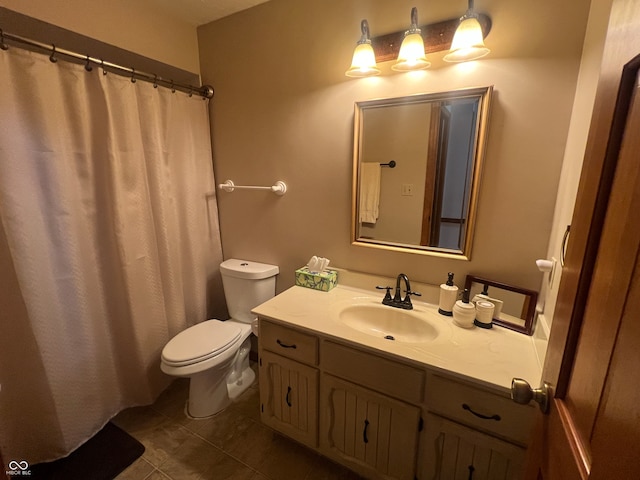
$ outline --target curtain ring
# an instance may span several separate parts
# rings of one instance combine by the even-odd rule
[[[56,57],[55,59],[56,49],[56,48],[55,44],[52,44],[52,52],[49,58],[52,63],[56,63],[58,61]]]
[[[175,81],[171,80],[171,84],[170,86],[172,93],[175,93],[174,82]]]
[[[135,69],[132,68],[131,83],[136,83],[135,73]]]
[[[92,65],[91,67],[90,57],[88,55],[86,58],[86,62],[85,67],[84,67],[87,72],[91,72],[93,69]]]
[[[4,34],[1,28],[0,30],[0,49],[4,50],[5,51],[9,49],[9,47],[4,41]]]
[[[101,60],[102,73],[106,76],[107,75],[107,71],[104,65],[104,60]]]
[[[153,87],[157,89],[158,87],[157,81],[158,75],[156,74],[154,74],[154,78]]]

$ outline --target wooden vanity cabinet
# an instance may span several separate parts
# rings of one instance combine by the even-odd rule
[[[453,480],[457,479],[490,480],[516,480],[521,478],[525,449],[455,422],[450,421],[437,415],[427,414],[425,420],[425,427],[420,449],[419,474],[416,478],[434,480]]]
[[[535,408],[516,404],[508,398],[468,384],[434,374],[429,374],[425,399],[429,412],[425,419],[425,429],[422,436],[419,457],[418,479],[471,479],[511,480],[520,478],[528,440],[533,426]]]
[[[350,467],[369,478],[411,480],[415,479],[416,457],[419,432],[422,426],[420,403],[424,387],[425,373],[420,369],[327,340],[322,340],[320,344],[321,369],[320,394],[320,450],[324,455]]]
[[[421,416],[419,408],[327,374],[322,374],[320,390],[321,397],[320,424],[320,451],[326,456],[334,459],[371,478],[399,479],[413,480],[415,476],[415,465]]]
[[[264,423],[368,478],[390,480],[481,479],[510,480],[519,478],[535,412],[533,407],[517,405],[505,396],[451,377],[373,353],[367,349],[341,343],[325,337],[261,319],[259,337],[261,418]]]
[[[262,321],[260,328],[259,347],[259,375],[261,410],[261,419],[263,423],[312,448],[317,448],[318,406],[318,368],[313,368],[317,363],[317,338],[290,329]],[[266,348],[279,352],[274,353]]]

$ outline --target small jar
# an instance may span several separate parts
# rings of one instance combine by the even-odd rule
[[[485,292],[477,294],[473,297],[472,302],[477,304],[477,302],[485,300],[494,304],[494,309],[493,318],[499,319],[503,305],[503,301],[489,296],[488,293],[484,293],[488,290],[485,284]]]
[[[458,300],[455,304],[453,308],[453,323],[460,327],[465,328],[471,328],[474,326],[474,322],[476,315],[476,310],[474,304],[470,303],[466,303],[462,300]]]
[[[493,316],[495,308],[494,304],[486,300],[481,300],[476,302],[476,315],[474,323],[478,327],[487,329],[492,328],[492,324]]]

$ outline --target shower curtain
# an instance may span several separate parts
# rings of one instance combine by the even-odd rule
[[[126,407],[151,403],[170,381],[159,368],[161,349],[174,334],[212,314],[212,296],[223,295],[217,266],[222,259],[209,134],[207,101],[140,81],[134,83],[124,77],[62,61],[51,63],[48,56],[14,48],[0,52],[0,450],[5,461],[36,463],[65,456],[96,433],[110,418]]]

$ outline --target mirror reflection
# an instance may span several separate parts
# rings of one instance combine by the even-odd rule
[[[354,151],[353,240],[355,244],[438,254],[469,257],[470,253],[489,104],[492,87],[368,101],[356,103]]]
[[[487,300],[495,305],[493,323],[532,336],[536,304],[538,295],[535,291],[483,278],[467,275],[464,288],[470,290],[470,298],[474,303],[478,300]]]

